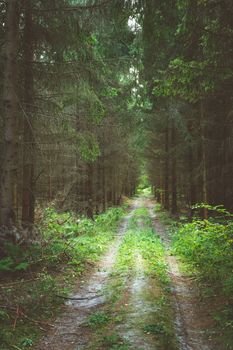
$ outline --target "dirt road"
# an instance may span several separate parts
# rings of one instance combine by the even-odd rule
[[[37,350],[77,350],[86,349],[151,350],[155,349],[166,350],[180,349],[185,350],[211,350],[210,346],[206,340],[204,334],[209,321],[209,314],[199,301],[196,287],[192,281],[181,274],[178,260],[174,257],[169,255],[170,241],[165,229],[159,221],[153,209],[155,204],[152,200],[145,198],[134,199],[129,213],[124,219],[119,229],[117,236],[107,252],[91,274],[83,277],[82,281],[78,283],[76,289],[67,301],[62,314],[55,322],[54,326],[35,348]],[[147,230],[155,229],[154,235],[160,236],[164,246],[164,258],[167,265],[166,273],[170,276],[169,297],[164,294],[167,287],[162,287],[156,275],[156,267],[153,275],[148,268],[145,251],[140,248],[146,241],[151,242],[151,232],[146,236]],[[139,245],[134,240],[134,227],[137,227],[139,238],[143,232],[145,236]],[[140,215],[135,216],[135,212],[143,208],[148,211],[148,220],[143,219]],[[150,244],[161,244],[156,241]]]

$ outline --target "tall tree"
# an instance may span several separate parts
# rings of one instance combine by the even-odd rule
[[[18,91],[18,61],[19,37],[19,6],[20,2],[16,0],[7,0],[7,6],[6,25],[5,59],[4,78],[4,92],[3,96],[4,120],[4,140],[3,153],[4,151],[3,162],[1,167],[0,190],[1,195],[0,206],[0,224],[9,227],[15,224],[17,220],[16,204],[17,198],[18,153],[18,136],[19,110]]]
[[[33,69],[34,49],[32,11],[31,0],[24,0],[24,12],[25,10],[24,19],[23,46],[24,82],[24,96],[23,127],[23,154],[22,195],[22,222],[24,225],[33,224],[34,220],[34,207],[35,203],[34,182],[34,161],[35,149],[33,133],[34,128],[33,123],[33,116],[34,102],[33,98],[34,90],[34,73]]]

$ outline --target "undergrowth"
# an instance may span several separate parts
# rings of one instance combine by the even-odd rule
[[[20,349],[30,349],[38,338],[50,325],[51,320],[56,316],[63,301],[63,297],[71,291],[73,278],[79,276],[100,257],[114,237],[120,219],[124,213],[124,208],[111,208],[105,213],[95,217],[95,221],[82,217],[78,217],[72,213],[59,213],[53,208],[47,208],[44,213],[43,219],[40,224],[41,240],[28,247],[23,247],[7,243],[4,247],[5,256],[0,261],[0,338],[1,350]]]
[[[156,210],[161,222],[164,223],[172,240],[172,246],[171,253],[177,255],[181,258],[181,267],[184,273],[190,275],[194,275],[199,283],[200,289],[203,296],[210,297],[213,302],[214,307],[210,311],[216,323],[217,327],[213,331],[213,336],[217,344],[217,349],[233,349],[233,257],[233,228],[232,215],[221,206],[212,206],[204,204],[198,204],[193,207],[195,216],[199,214],[203,208],[208,209],[209,216],[209,220],[204,220],[197,216],[191,219],[183,215],[175,220],[166,211],[162,211],[160,205],[156,205]]]
[[[224,349],[233,349],[233,312],[232,314],[233,303],[233,225],[232,221],[225,221],[225,223],[220,223],[211,218],[207,220],[194,219],[192,222],[181,225],[174,236],[173,248],[173,252],[181,256],[183,260],[195,273],[202,283],[203,291],[211,296],[215,297],[216,303],[216,311],[213,310],[213,316],[219,327],[221,333],[219,338],[223,339],[220,343],[224,342]]]

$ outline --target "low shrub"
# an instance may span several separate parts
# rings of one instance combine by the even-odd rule
[[[214,221],[211,219],[209,220],[194,220],[193,222],[181,225],[174,237],[173,250],[185,259],[189,264],[193,266],[203,279],[210,282],[216,286],[222,288],[223,292],[229,295],[233,292],[233,280],[232,276],[233,266],[233,225],[232,221],[227,221],[223,224]]]

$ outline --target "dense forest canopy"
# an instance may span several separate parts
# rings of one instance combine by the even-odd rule
[[[143,0],[139,1],[115,0],[76,1],[68,0],[46,1],[24,0],[0,1],[1,81],[0,89],[1,105],[0,120],[1,124],[0,165],[1,169],[0,188],[0,224],[2,228],[2,237],[14,235],[13,227],[24,228],[24,235],[30,232],[35,219],[36,208],[53,203],[60,210],[72,210],[84,213],[91,218],[108,207],[120,203],[123,196],[134,194],[142,174],[147,174],[157,200],[167,209],[174,213],[198,203],[206,203],[225,206],[228,210],[232,209],[233,183],[232,143],[233,33],[233,4],[231,0]],[[205,209],[203,215],[208,216]]]

